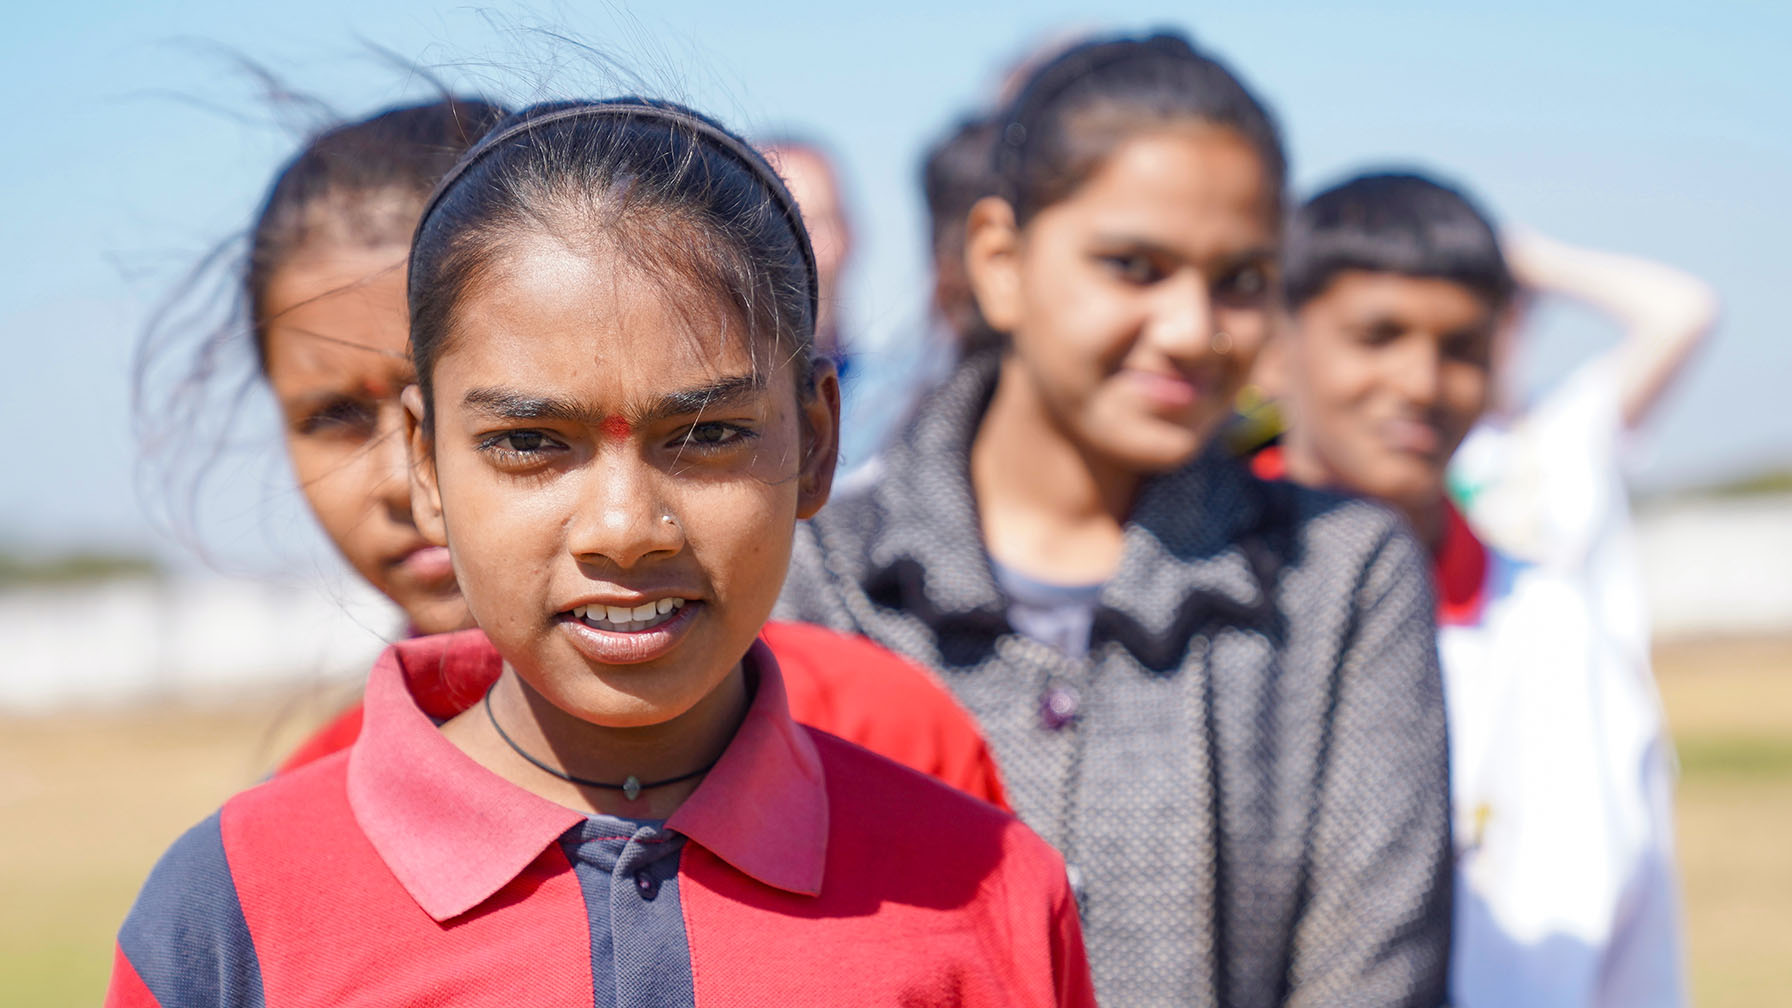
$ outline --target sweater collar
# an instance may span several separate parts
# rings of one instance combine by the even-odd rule
[[[387,649],[375,665],[367,687],[365,727],[349,758],[347,789],[352,812],[373,846],[416,902],[436,921],[446,921],[477,907],[511,882],[585,815],[532,794],[485,769],[446,739],[432,718],[464,709],[495,682],[502,670],[502,659],[481,631],[473,630],[400,642]],[[828,810],[821,764],[809,737],[789,716],[782,678],[768,648],[756,641],[746,660],[757,685],[743,722],[718,763],[666,824],[758,881],[796,894],[819,894],[826,854]]]
[[[896,594],[900,607],[921,615],[932,625],[958,620],[1005,627],[1006,601],[996,581],[982,537],[968,463],[973,439],[994,392],[1000,359],[988,354],[967,361],[921,405],[905,435],[886,451],[881,479],[871,491],[886,520],[869,531],[866,584],[872,596]],[[1268,603],[1264,574],[1240,541],[1264,519],[1265,501],[1261,485],[1216,442],[1184,467],[1146,480],[1125,526],[1119,572],[1101,590],[1096,619],[1143,658],[1176,661],[1187,643],[1190,622],[1215,609],[1259,613]]]

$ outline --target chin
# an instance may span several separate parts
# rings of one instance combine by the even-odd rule
[[[409,627],[417,633],[425,635],[444,633],[470,628],[475,625],[464,601],[455,593],[451,598],[410,604],[403,607]]]
[[[1435,504],[1446,492],[1442,473],[1435,473],[1428,470],[1414,472],[1410,466],[1401,466],[1397,471],[1385,473],[1368,484],[1368,494],[1397,507],[1411,510],[1429,507]]]
[[[1131,436],[1124,441],[1100,446],[1102,455],[1118,467],[1145,476],[1168,472],[1182,467],[1194,459],[1205,444],[1205,439],[1183,428],[1169,430],[1134,427]]]

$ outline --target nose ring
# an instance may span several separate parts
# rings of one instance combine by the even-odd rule
[[[1215,330],[1210,340],[1210,347],[1213,353],[1218,356],[1226,356],[1232,348],[1232,337],[1227,333],[1220,330]]]

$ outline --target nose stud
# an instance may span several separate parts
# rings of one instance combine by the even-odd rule
[[[1226,356],[1232,348],[1232,337],[1227,333],[1216,329],[1210,340],[1210,347],[1213,353],[1218,356]]]
[[[676,526],[677,522],[673,516],[669,514],[663,514],[661,517],[661,522],[669,526]]]

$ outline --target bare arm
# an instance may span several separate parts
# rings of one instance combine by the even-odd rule
[[[1664,392],[1712,330],[1721,309],[1715,291],[1701,279],[1670,266],[1642,258],[1579,247],[1529,231],[1508,231],[1503,240],[1509,265],[1520,285],[1534,292],[1568,298],[1592,307],[1621,324],[1625,332],[1621,349],[1622,388],[1621,399],[1625,428],[1634,429],[1646,420]]]

